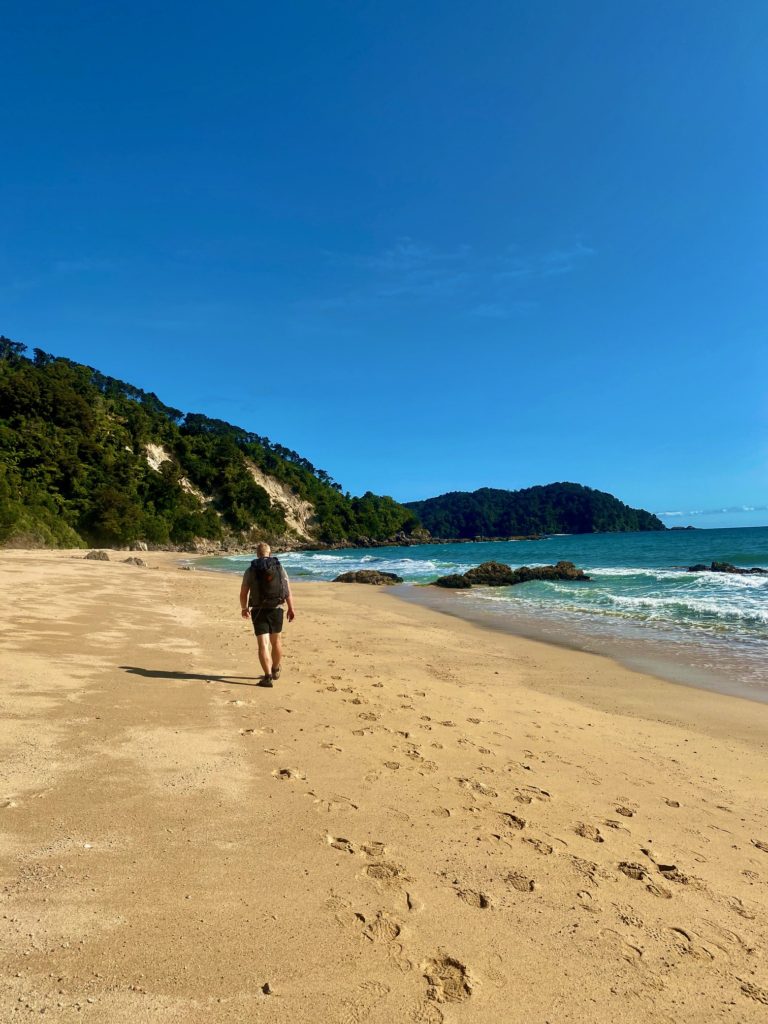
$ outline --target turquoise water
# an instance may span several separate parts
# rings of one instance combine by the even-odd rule
[[[445,593],[437,589],[408,588],[406,595],[467,618],[482,619],[512,631],[619,656],[639,664],[649,658],[675,661],[678,677],[687,665],[687,680],[707,685],[708,678],[720,678],[718,687],[743,692],[757,688],[768,697],[768,578],[686,572],[688,565],[717,561],[768,568],[768,527],[643,533],[555,536],[536,541],[427,545],[418,547],[287,553],[280,556],[290,576],[297,580],[331,580],[340,573],[360,567],[396,572],[409,583],[425,583],[449,572],[461,572],[484,561],[497,560],[513,566],[551,564],[563,558],[572,561],[593,577],[589,583],[533,582],[509,588],[474,588],[470,591]],[[249,560],[248,555],[205,560],[209,567],[240,573]]]

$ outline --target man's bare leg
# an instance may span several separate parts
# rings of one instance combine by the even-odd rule
[[[271,676],[272,668],[272,662],[269,644],[270,636],[267,634],[259,634],[257,637],[259,659],[263,672],[265,676]]]
[[[279,674],[282,656],[281,639],[281,633],[275,633],[270,635],[272,663],[272,674],[276,678],[275,673]]]

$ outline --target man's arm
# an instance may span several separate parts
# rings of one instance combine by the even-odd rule
[[[295,612],[289,578],[283,569],[282,569],[287,595],[286,599],[287,603],[287,609],[288,621],[291,622],[295,617]]]
[[[240,590],[240,600],[241,614],[243,618],[247,618],[249,614],[248,605],[248,600],[250,587],[249,582],[248,573],[247,570],[243,577]]]

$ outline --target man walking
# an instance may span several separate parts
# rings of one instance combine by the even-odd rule
[[[287,603],[288,622],[293,621],[295,614],[289,580],[279,560],[271,554],[270,545],[261,542],[256,549],[258,557],[253,560],[243,576],[240,592],[241,614],[243,618],[251,617],[258,645],[258,656],[264,674],[258,685],[270,688],[280,675],[282,655],[281,638],[284,614],[282,604]]]

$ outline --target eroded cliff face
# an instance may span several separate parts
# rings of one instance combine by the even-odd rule
[[[300,540],[309,541],[313,539],[316,534],[316,520],[314,506],[293,493],[290,488],[266,474],[248,459],[247,464],[255,482],[267,492],[272,503],[277,505],[284,511],[287,526]]]
[[[251,461],[247,459],[247,465],[255,483],[266,491],[272,504],[277,506],[283,511],[289,536],[285,539],[301,542],[312,542],[316,536],[316,519],[314,506],[293,493],[289,487],[267,474]],[[144,446],[147,462],[152,469],[159,473],[163,463],[174,461],[171,454],[163,445],[149,443]],[[202,505],[210,505],[213,501],[213,497],[206,494],[185,477],[179,477],[179,483],[186,492],[195,496]],[[222,546],[221,541],[201,542],[206,549],[217,550]]]
[[[150,468],[158,472],[163,463],[173,461],[171,454],[161,445],[148,442],[145,446],[145,455]],[[206,494],[192,483],[186,476],[179,477],[179,483],[183,490],[197,498],[202,505],[207,506],[213,502],[212,496]]]

